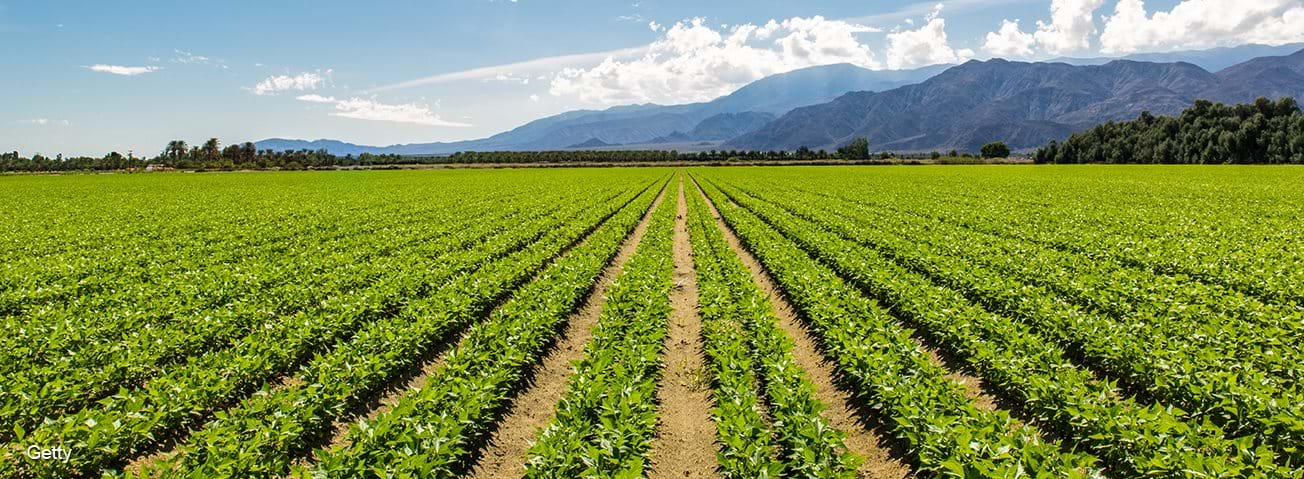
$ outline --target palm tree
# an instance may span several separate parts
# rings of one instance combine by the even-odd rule
[[[205,159],[210,160],[210,161],[216,159],[220,153],[219,143],[217,138],[211,138],[205,142],[201,149]]]
[[[184,140],[172,140],[167,144],[166,152],[169,157],[174,160],[178,160],[185,155],[188,149],[188,146]]]

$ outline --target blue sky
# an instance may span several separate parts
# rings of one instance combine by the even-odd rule
[[[997,57],[1035,60],[1064,55],[1087,56],[1304,40],[1304,7],[1299,0],[960,0],[936,2],[888,1],[590,1],[496,0],[355,2],[318,0],[206,1],[114,1],[0,0],[0,149],[29,153],[101,155],[111,150],[154,155],[173,137],[195,142],[214,136],[226,143],[275,137],[324,138],[379,145],[479,138],[561,111],[645,102],[680,103],[709,99],[763,76],[815,64],[850,62],[873,68],[903,68]]]

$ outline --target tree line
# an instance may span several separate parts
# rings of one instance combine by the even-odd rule
[[[1304,116],[1294,98],[1284,97],[1276,101],[1261,97],[1252,103],[1229,105],[1200,100],[1176,117],[1156,116],[1144,111],[1135,121],[1108,122],[1074,135],[1062,142],[1054,141],[1036,151],[1032,158],[1038,163],[1136,163],[1159,164],[1304,164]]]
[[[0,172],[122,171],[151,169],[208,170],[264,169],[300,169],[329,167],[401,164],[410,159],[396,155],[377,155],[366,153],[357,156],[349,155],[343,156],[333,155],[324,150],[295,150],[279,151],[268,149],[258,150],[252,142],[221,146],[217,138],[212,138],[198,146],[191,146],[181,140],[174,140],[168,143],[159,154],[152,157],[137,157],[131,154],[125,155],[115,151],[100,157],[79,156],[75,157],[33,155],[27,158],[16,152],[0,153]]]
[[[951,158],[978,159],[978,155],[952,150],[948,153],[938,152],[916,153],[872,152],[867,138],[855,138],[833,151],[811,149],[804,146],[792,151],[780,150],[768,151],[746,150],[711,150],[691,152],[656,150],[499,151],[478,151],[460,152],[444,157],[435,157],[443,163],[462,164],[517,164],[540,163],[648,163],[671,162],[734,163],[772,161],[788,162],[844,160],[852,161],[869,160],[913,160]],[[1011,153],[1004,143],[996,142],[984,147],[982,158],[1006,158]]]
[[[139,157],[112,152],[102,157],[47,157],[39,154],[24,158],[18,152],[0,153],[0,172],[122,171],[145,170],[169,170],[308,169],[337,167],[430,164],[564,164],[583,163],[598,164],[697,162],[707,163],[788,162],[843,160],[906,160],[979,159],[977,155],[957,151],[922,153],[873,152],[866,138],[854,138],[834,151],[814,150],[803,146],[793,151],[712,150],[695,152],[656,150],[498,151],[482,152],[470,151],[444,155],[404,156],[389,154],[334,155],[325,150],[296,150],[292,151],[260,150],[251,142],[223,146],[214,138],[194,147],[181,140],[172,140],[154,157]],[[1009,156],[1009,149],[1001,142],[983,146],[983,158],[1003,158]]]

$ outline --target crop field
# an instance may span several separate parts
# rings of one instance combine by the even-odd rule
[[[7,444],[0,462],[2,478],[122,477],[210,478],[629,477],[1111,477],[1304,477],[1304,169],[1282,167],[994,166],[931,166],[551,169],[0,176],[0,440]]]

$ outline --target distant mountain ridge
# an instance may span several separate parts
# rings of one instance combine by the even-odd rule
[[[1304,96],[1304,49],[1291,55],[1254,59],[1227,68],[1215,74],[1189,63],[1157,63],[1117,60],[1101,65],[1076,66],[1063,63],[1030,63],[1001,60],[972,61],[948,70],[921,83],[879,93],[852,92],[829,103],[796,109],[762,128],[727,142],[721,147],[733,149],[791,150],[804,146],[812,148],[834,148],[857,137],[867,137],[874,149],[899,151],[960,150],[975,151],[985,142],[1001,140],[1016,149],[1033,148],[1107,121],[1133,119],[1144,110],[1159,115],[1177,114],[1200,98],[1227,103],[1248,101],[1258,96]]]
[[[711,102],[667,106],[648,104],[566,112],[537,120],[487,138],[455,142],[410,144],[375,147],[328,140],[311,141],[272,139],[257,142],[258,149],[324,149],[336,154],[385,153],[406,155],[439,154],[466,151],[601,149],[621,145],[625,148],[654,149],[679,147],[757,149],[833,148],[856,136],[867,136],[875,149],[906,151],[949,149],[975,150],[986,141],[1003,140],[1017,149],[1034,147],[1105,121],[1130,119],[1144,109],[1156,114],[1176,114],[1198,97],[1229,103],[1249,101],[1259,96],[1304,96],[1304,50],[1281,46],[1248,45],[1210,50],[1129,55],[1130,60],[1066,59],[1062,62],[972,61],[960,66],[941,65],[902,71],[873,71],[845,64],[807,68],[761,79]],[[1227,64],[1221,70],[1200,67]],[[1275,55],[1249,57],[1263,52]]]
[[[567,149],[594,139],[609,144],[646,144],[677,132],[687,134],[705,120],[721,114],[754,113],[777,116],[797,107],[825,103],[851,91],[880,91],[922,81],[950,66],[938,65],[911,70],[877,71],[846,64],[836,64],[808,68],[771,76],[746,85],[733,93],[709,102],[666,106],[653,104],[620,106],[599,111],[589,110],[572,111],[533,121],[511,130],[482,139],[452,142],[394,145],[384,147],[357,145],[332,140],[302,141],[275,139],[256,142],[259,149],[299,149],[325,145],[330,153],[341,154],[366,152],[409,155],[428,154],[445,154],[462,151],[535,150]]]
[[[1257,44],[1242,45],[1233,47],[1221,47],[1203,50],[1130,54],[1120,57],[1079,58],[1064,57],[1052,59],[1046,62],[1057,62],[1078,65],[1101,65],[1116,60],[1128,60],[1159,63],[1171,63],[1184,62],[1193,64],[1213,73],[1254,58],[1289,55],[1304,48],[1304,43],[1294,43],[1274,46]]]

